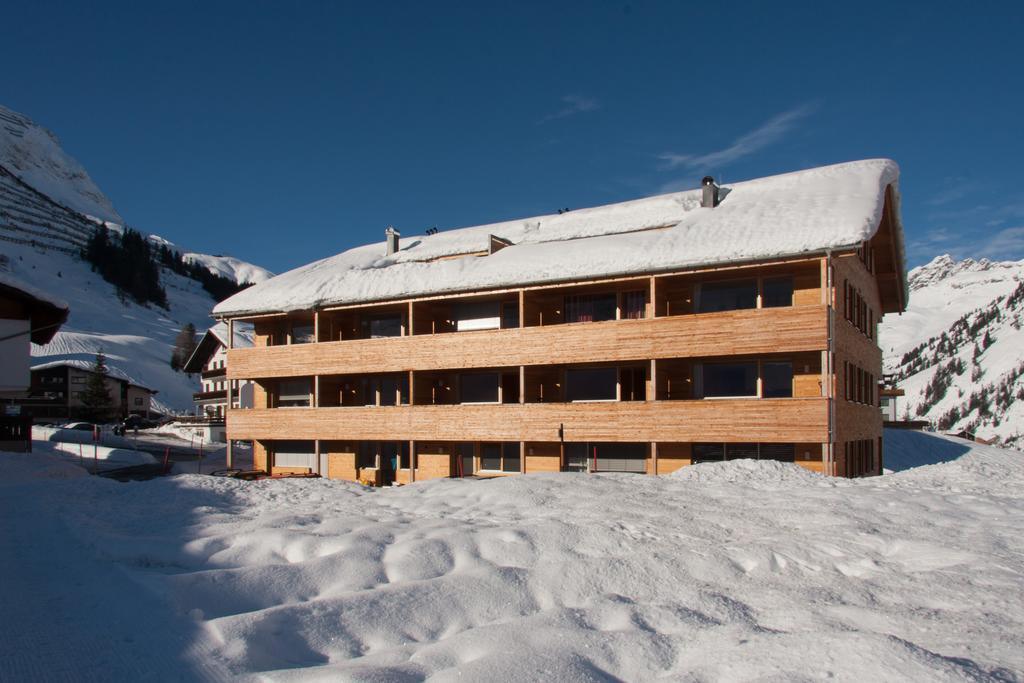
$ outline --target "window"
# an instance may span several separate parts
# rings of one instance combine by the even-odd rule
[[[476,330],[497,329],[501,326],[500,309],[500,302],[463,302],[456,305],[456,331],[469,331]]]
[[[491,444],[481,444],[480,449],[480,470],[501,471],[501,466],[502,449],[500,444],[489,443]]]
[[[143,398],[141,397],[135,397],[134,400],[134,405],[137,406],[142,406],[143,404]]]
[[[757,280],[745,280],[743,281],[712,282],[700,284],[698,292],[698,301],[697,312],[702,313],[757,308]]]
[[[763,280],[762,308],[785,307],[793,306],[793,281],[791,277],[777,277]]]
[[[278,441],[274,443],[274,457],[273,462],[275,467],[290,467],[316,469],[314,441],[305,440],[295,440],[293,441]]]
[[[505,329],[516,328],[520,327],[519,312],[519,307],[518,302],[502,303],[501,323],[501,327]]]
[[[633,291],[623,293],[622,298],[623,305],[622,310],[622,319],[643,319],[645,313],[646,295],[644,291]]]
[[[298,324],[292,326],[291,339],[291,344],[301,344],[312,343],[315,341],[314,336],[314,326],[311,324]]]
[[[795,458],[795,448],[794,444],[760,444],[759,458],[765,460],[774,460],[786,462],[794,462]]]
[[[646,471],[646,462],[647,448],[645,443],[590,443],[588,445],[592,464],[597,471],[633,472],[642,473]]]
[[[566,374],[566,401],[579,401],[616,400],[617,369],[613,368],[595,368],[573,369],[568,370]]]
[[[565,323],[590,322],[612,320],[616,319],[616,294],[597,294],[595,295],[573,295],[565,297]]]
[[[701,462],[716,461],[724,460],[724,452],[725,454],[724,444],[720,443],[694,443],[692,446],[692,462],[696,464]]]
[[[399,314],[368,316],[362,320],[363,337],[368,338],[398,337],[402,335],[402,316]]]
[[[80,399],[84,396],[84,392],[78,391],[72,391],[71,394],[71,398]]]
[[[707,363],[700,367],[702,371],[697,373],[698,380],[697,397],[702,398],[757,396],[757,362],[746,362],[744,363]]]
[[[310,407],[311,381],[308,377],[296,379],[281,380],[278,386],[278,396],[277,407]]]
[[[758,459],[758,443],[730,443],[725,445],[726,460],[747,459]]]
[[[502,444],[502,471],[509,472],[520,472],[520,444],[517,442],[506,442]]]
[[[763,378],[762,383],[762,397],[769,398],[792,397],[793,393],[793,368],[791,362],[763,362],[762,367]]]
[[[620,369],[620,380],[621,388],[620,399],[623,401],[641,401],[646,400],[646,375],[645,368],[641,367],[626,367]]]
[[[357,468],[377,468],[377,443],[368,441],[361,441],[358,446],[356,456],[356,464]]]
[[[472,373],[470,374],[460,374],[459,379],[460,403],[497,403],[499,399],[499,377],[498,373]]]
[[[71,376],[71,384],[82,384],[86,383],[86,378],[83,376]]]

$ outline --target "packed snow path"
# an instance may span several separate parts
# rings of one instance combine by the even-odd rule
[[[31,477],[71,472],[6,454],[0,460],[0,507],[6,523],[0,590],[5,616],[0,627],[0,679],[88,677],[111,665],[110,673],[139,671],[142,653],[152,657],[148,677],[155,679],[206,679],[229,675],[272,679],[581,681],[627,679],[749,680],[1024,680],[1024,455],[945,439],[946,462],[869,480],[831,480],[779,463],[743,461],[696,466],[669,477],[634,475],[529,475],[488,481],[441,480],[381,491],[325,480],[244,482],[192,475],[122,485],[92,477],[45,479]]]

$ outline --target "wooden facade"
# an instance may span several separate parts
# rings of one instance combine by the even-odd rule
[[[536,472],[615,470],[665,474],[696,461],[737,457],[782,458],[827,475],[860,476],[882,472],[881,425],[877,388],[882,372],[876,329],[883,313],[903,310],[906,304],[889,207],[874,238],[858,247],[769,262],[492,290],[238,318],[255,324],[255,346],[228,350],[228,379],[254,381],[254,408],[228,410],[228,438],[253,442],[256,467],[278,474],[298,471],[377,484],[464,475],[497,476]],[[732,282],[757,296],[727,310],[708,311],[697,302]],[[605,305],[605,313],[579,322],[578,306]],[[488,329],[465,317],[472,306],[485,306]],[[722,396],[714,392],[733,381],[744,387],[738,395]],[[372,334],[375,325],[388,327],[388,334]]]

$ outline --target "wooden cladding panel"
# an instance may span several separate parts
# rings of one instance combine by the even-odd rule
[[[557,441],[559,425],[564,425],[564,441],[716,441],[810,442],[827,440],[827,400],[819,398],[682,401],[432,406],[255,410],[232,411],[230,439],[280,439],[315,438],[326,440],[388,439],[446,441]]]
[[[673,317],[403,337],[259,348],[229,350],[228,377],[238,379],[418,370],[476,368],[525,365],[546,365],[609,361],[627,361],[715,355],[749,355],[774,352],[819,351],[827,348],[826,309],[823,305],[745,310]]]

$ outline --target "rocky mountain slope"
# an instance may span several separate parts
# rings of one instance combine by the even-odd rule
[[[1024,262],[996,262],[967,259],[957,262],[946,254],[910,272],[910,306],[902,316],[887,316],[879,334],[885,357],[886,372],[893,374],[906,393],[899,415],[928,420],[941,430],[963,430],[1019,448],[1024,442],[1024,317]]]
[[[155,404],[162,410],[189,411],[192,406],[191,395],[198,387],[198,380],[170,369],[171,345],[179,329],[189,321],[202,331],[212,323],[209,313],[216,302],[199,282],[163,268],[160,277],[167,294],[168,308],[138,305],[98,275],[80,255],[91,233],[102,224],[116,233],[122,230],[125,221],[79,163],[61,149],[56,136],[24,116],[0,106],[0,270],[70,303],[71,318],[47,347],[33,347],[34,363],[67,360],[86,364],[101,349],[108,355],[110,367],[138,383],[159,390]],[[186,259],[200,263],[211,272],[240,282],[260,282],[272,275],[264,269],[231,257],[193,253],[153,235],[149,238],[156,244],[165,244],[183,253]]]

